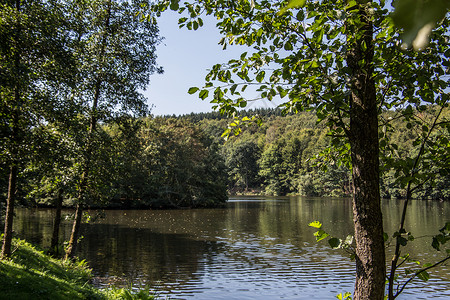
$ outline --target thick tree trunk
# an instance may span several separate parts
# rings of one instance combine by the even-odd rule
[[[349,29],[347,63],[351,71],[351,77],[352,93],[350,97],[350,125],[349,136],[351,148],[353,187],[353,209],[356,249],[356,278],[354,299],[384,300],[385,275],[386,276],[385,256],[379,186],[379,154],[378,131],[378,119],[375,83],[373,77],[373,68],[371,64],[373,59],[373,45],[372,41],[373,27],[363,6],[359,7],[359,23],[349,25]]]
[[[63,198],[62,195],[62,189],[59,189],[56,201],[56,208],[54,220],[52,237],[51,241],[50,252],[58,256],[59,252],[58,244],[59,240],[59,231],[61,220],[61,214]]]

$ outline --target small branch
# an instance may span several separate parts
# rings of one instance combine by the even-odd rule
[[[382,111],[381,111],[386,99],[387,92],[390,90],[393,79],[391,77],[391,79],[388,84],[386,88],[384,89],[378,113],[381,114]]]
[[[394,295],[393,292],[394,279],[395,273],[398,267],[397,262],[399,258],[401,246],[397,238],[396,247],[393,258],[391,262],[391,269],[389,277],[388,292],[389,299],[395,299],[400,292],[404,289],[404,285],[401,290]],[[426,143],[435,127],[442,112],[445,107],[442,106],[435,119],[427,135],[424,139],[422,143],[418,154],[415,160],[410,176],[413,177],[417,173],[416,169],[423,154],[425,147]],[[414,188],[411,187],[412,181],[410,179],[407,185],[407,190],[406,199],[403,208],[400,224],[399,232],[403,232],[401,231],[404,230],[404,226],[406,218],[407,207],[412,195],[412,192],[417,186]]]
[[[422,273],[443,263],[449,259],[450,259],[450,256],[447,256],[447,257],[443,259],[428,267],[418,271],[412,275],[412,277],[407,280],[402,286],[400,290],[398,291],[397,292],[394,297],[395,298],[403,291],[407,284],[408,284],[417,276]]]
[[[396,266],[396,270],[397,269],[407,261],[409,257],[409,254],[403,261]]]

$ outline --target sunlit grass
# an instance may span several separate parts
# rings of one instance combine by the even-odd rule
[[[0,262],[0,299],[13,299],[22,300],[31,299],[35,300],[40,299],[50,299],[54,300],[63,299],[157,299],[148,288],[135,292],[127,289],[114,287],[104,290],[100,290],[91,285],[90,281],[92,277],[91,271],[84,261],[75,261],[73,262],[55,259],[45,254],[24,240],[13,239],[13,252],[10,258]]]

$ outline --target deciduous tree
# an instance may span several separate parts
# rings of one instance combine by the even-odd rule
[[[418,107],[424,102],[448,105],[449,52],[444,46],[448,37],[448,19],[441,20],[431,35],[429,48],[419,53],[400,48],[399,33],[393,26],[389,10],[384,1],[341,0],[329,1],[297,1],[298,9],[285,10],[288,1],[222,1],[202,0],[184,4],[181,8],[177,0],[155,6],[158,11],[168,7],[181,13],[188,12],[178,20],[182,28],[197,29],[203,25],[202,14],[213,15],[218,19],[217,26],[223,35],[220,43],[225,47],[232,45],[244,45],[251,48],[239,57],[223,64],[216,64],[207,75],[205,88],[190,88],[189,93],[198,92],[201,99],[209,99],[220,112],[235,115],[238,109],[248,105],[243,93],[248,86],[257,85],[261,97],[271,100],[277,97],[286,99],[282,105],[287,113],[314,109],[319,119],[324,121],[329,127],[332,144],[343,155],[348,153],[352,168],[353,198],[356,250],[356,270],[355,299],[383,299],[386,272],[379,184],[379,156],[378,115],[385,109],[405,108],[409,105]],[[243,120],[236,120],[233,125],[239,125]]]
[[[140,13],[141,1],[106,0],[90,1],[76,1],[72,2],[74,50],[78,63],[77,87],[73,90],[71,96],[84,108],[81,112],[87,129],[81,140],[84,150],[82,162],[82,173],[78,188],[78,199],[72,232],[65,257],[72,257],[75,253],[81,221],[83,208],[89,201],[89,195],[94,179],[93,165],[96,148],[97,129],[99,122],[106,122],[124,114],[130,114],[135,116],[147,114],[146,98],[139,92],[147,87],[150,74],[163,71],[156,66],[155,47],[159,40],[157,27],[152,18],[143,18]]]
[[[5,227],[1,257],[10,256],[15,199],[19,188],[17,184],[18,173],[22,170],[24,160],[28,159],[32,154],[33,145],[32,128],[45,121],[53,109],[58,106],[60,99],[53,94],[51,87],[67,85],[72,63],[70,52],[67,50],[66,43],[68,39],[62,2],[54,1],[31,1],[15,0],[15,1],[0,1],[0,37],[1,41],[0,50],[0,126],[2,134],[1,153],[2,165],[9,169],[9,173]]]

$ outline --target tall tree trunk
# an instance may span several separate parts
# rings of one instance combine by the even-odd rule
[[[17,167],[17,162],[16,160],[10,168],[10,171],[8,187],[7,204],[5,222],[2,251],[1,254],[1,259],[11,256],[12,232],[14,212],[14,207],[16,186],[18,166]]]
[[[56,202],[56,208],[54,220],[52,237],[51,242],[50,250],[52,254],[58,255],[59,253],[58,245],[59,239],[59,231],[61,220],[61,214],[63,198],[62,195],[62,189],[60,188],[57,195]]]
[[[16,81],[14,89],[14,105],[12,115],[12,128],[11,143],[12,147],[11,152],[11,156],[12,160],[10,166],[10,171],[8,183],[7,206],[6,210],[5,223],[3,242],[0,258],[1,259],[5,258],[11,255],[12,233],[15,200],[19,159],[18,161],[20,138],[19,129],[19,121],[21,105],[21,98],[19,81],[20,71],[20,35],[21,27],[19,21],[18,22],[16,31],[14,55],[14,74]],[[15,0],[15,6],[18,13],[20,10],[20,0]]]
[[[78,198],[78,203],[76,209],[75,217],[68,247],[66,253],[66,259],[74,257],[77,246],[79,230],[81,225],[83,208],[85,193],[87,192],[89,171],[91,166],[93,135],[96,129],[98,118],[98,113],[97,109],[101,91],[101,87],[103,80],[102,70],[106,49],[109,32],[111,12],[111,2],[108,0],[107,12],[105,22],[105,28],[101,43],[101,50],[99,54],[99,58],[98,73],[96,78],[93,102],[91,107],[90,126],[88,135],[85,166],[82,176]]]
[[[373,32],[373,27],[364,5],[360,5],[358,14],[359,20],[353,24],[348,24],[348,41],[347,64],[351,71],[351,78],[352,92],[350,98],[350,124],[349,137],[351,148],[353,187],[353,215],[355,232],[356,252],[356,279],[354,295],[354,299],[380,300],[384,298],[385,274],[386,276],[385,255],[379,185],[379,153],[378,130],[378,120],[375,83],[373,77],[374,72],[372,64],[374,52],[372,40]]]

